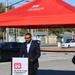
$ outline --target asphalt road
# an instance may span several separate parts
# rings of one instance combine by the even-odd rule
[[[40,66],[38,71],[38,75],[75,75],[75,65],[71,62],[73,61],[71,61],[73,56],[75,53],[57,53],[53,52],[55,53],[51,52],[50,53],[48,52],[43,52],[42,51],[41,56],[39,59],[39,64]],[[11,62],[3,62],[1,63],[0,64],[0,75],[11,75]]]

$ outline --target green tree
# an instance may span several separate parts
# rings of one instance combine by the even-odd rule
[[[21,29],[21,32],[20,33],[23,37],[25,34],[26,32],[27,34],[27,30],[25,29]]]
[[[5,11],[5,7],[6,9],[5,4],[4,6],[1,2],[0,5],[0,13],[6,12]],[[6,7],[8,8],[8,11],[15,8],[15,7],[11,5],[11,6]]]
[[[59,37],[63,37],[59,34],[61,34],[65,32],[70,32],[74,31],[75,33],[75,28],[50,28],[49,30],[49,34],[53,34]]]
[[[5,7],[1,2],[0,4],[0,13],[6,12],[5,11]]]
[[[11,5],[11,6],[8,7],[8,11],[14,9],[15,7]]]

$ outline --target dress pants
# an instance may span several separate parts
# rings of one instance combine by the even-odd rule
[[[37,68],[35,68],[33,69],[34,75],[37,75]]]
[[[37,68],[34,68],[33,66],[33,62],[29,60],[29,75],[37,75]]]

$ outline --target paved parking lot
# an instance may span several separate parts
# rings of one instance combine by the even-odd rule
[[[59,53],[49,52],[51,53],[47,52],[42,52],[41,55],[40,60],[39,58],[40,64],[39,62],[40,67],[39,68],[38,75],[67,75],[65,74],[70,75],[75,75],[75,65],[71,62],[72,58],[75,53]],[[1,63],[0,64],[0,75],[11,75],[11,62],[3,62]]]

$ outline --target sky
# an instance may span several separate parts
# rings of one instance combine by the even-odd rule
[[[66,2],[74,6],[75,6],[75,0],[63,0]]]
[[[75,0],[62,0],[64,1],[74,6],[75,6]],[[8,5],[10,5],[19,1],[21,0],[8,0]],[[26,3],[24,0],[23,2],[16,4],[15,7],[17,7],[22,5]],[[5,4],[5,0],[0,0],[0,4],[1,3]]]
[[[20,0],[8,0],[8,6],[9,6],[17,2],[22,1]],[[20,6],[27,3],[25,1],[27,1],[27,0],[26,0],[21,2],[17,4],[14,6],[16,7]],[[0,0],[0,3],[3,3],[5,6],[5,1],[7,0]],[[29,0],[28,0],[28,1],[31,1]]]

